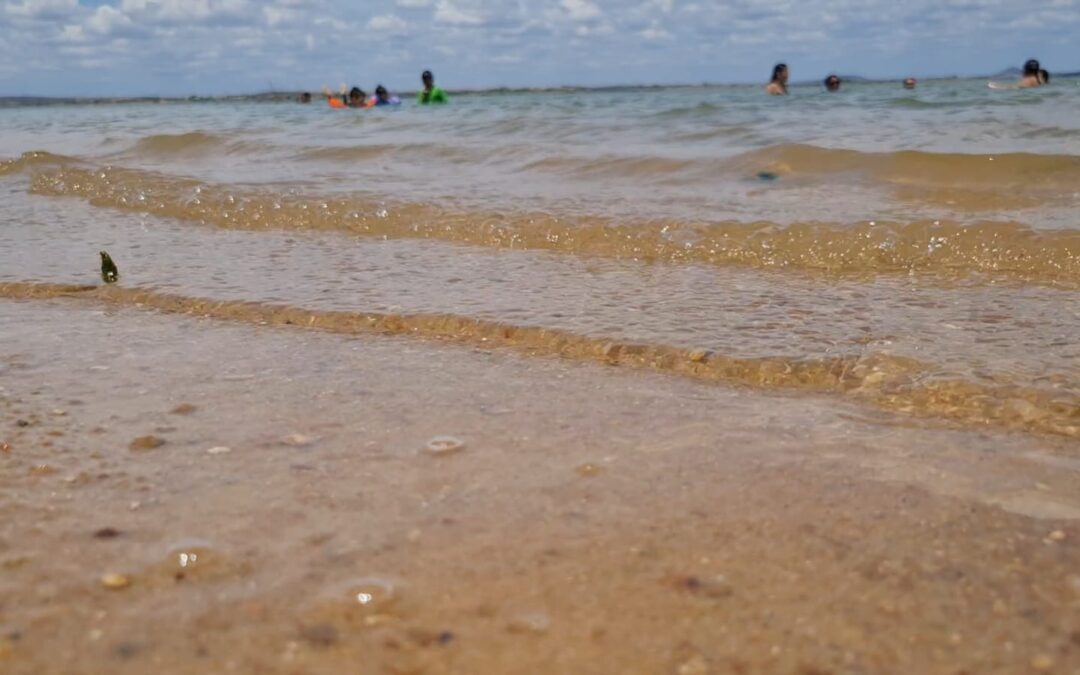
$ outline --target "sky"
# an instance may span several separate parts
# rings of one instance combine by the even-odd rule
[[[818,79],[830,72],[884,77],[991,74],[1035,56],[1051,71],[1080,70],[1080,0],[542,0],[111,0],[0,0],[0,95],[94,96],[99,95],[209,95],[277,90],[317,90],[322,85],[355,84],[370,90],[379,82],[393,89],[415,90],[421,70],[431,69],[446,89],[580,85],[764,82],[777,61],[789,63],[793,80]]]

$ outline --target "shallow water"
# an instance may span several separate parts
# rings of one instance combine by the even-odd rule
[[[1075,574],[1080,462],[1080,87],[1068,80],[1037,91],[990,92],[981,81],[926,82],[914,93],[887,84],[853,85],[836,96],[798,87],[787,100],[764,97],[759,88],[729,87],[457,96],[446,108],[357,111],[250,101],[0,109],[0,331],[1,479],[0,598],[0,670],[11,657],[17,672],[138,672],[167,663],[176,672],[336,672],[369,656],[380,672],[1009,672],[1079,664]],[[132,534],[91,549],[69,543],[108,525]],[[461,438],[465,448],[442,458],[422,451],[433,436]],[[98,250],[109,250],[121,270],[115,287],[100,283]],[[133,586],[107,592],[98,581],[107,572],[129,575]],[[138,454],[127,443],[153,433],[167,444]],[[179,555],[201,557],[206,566],[176,568]],[[343,605],[345,590],[375,604]],[[179,403],[195,404],[194,416],[169,413]],[[55,634],[68,649],[45,649]]]

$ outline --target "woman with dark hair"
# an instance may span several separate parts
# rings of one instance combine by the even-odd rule
[[[1036,87],[1040,86],[1049,82],[1049,74],[1046,70],[1042,69],[1038,60],[1034,59],[1029,59],[1023,66],[1021,79],[1014,84],[991,82],[987,85],[994,89],[1018,89]]]
[[[840,90],[841,86],[841,79],[836,74],[830,74],[825,79],[823,83],[825,88],[829,92],[836,92]]]
[[[1030,59],[1024,64],[1022,77],[1018,85],[1019,88],[1037,87],[1043,84],[1041,77],[1042,70],[1039,61],[1035,59]]]
[[[783,63],[779,63],[774,67],[771,81],[766,87],[766,92],[771,95],[784,95],[788,94],[787,85],[789,74],[787,65]]]

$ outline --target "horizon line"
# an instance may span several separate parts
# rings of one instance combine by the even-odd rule
[[[114,95],[110,94],[99,94],[71,97],[28,94],[0,94],[0,101],[11,101],[15,100],[60,102],[67,101],[74,103],[164,101],[188,102],[195,100],[220,100],[278,96],[295,96],[306,92],[316,96],[322,95],[321,91],[287,88],[240,93],[171,95],[153,94]],[[486,87],[469,87],[446,89],[449,93],[460,95],[495,93],[537,93],[567,91],[599,91],[657,89],[739,87],[756,86],[760,83],[738,82],[689,82],[588,85],[569,84],[540,86],[523,86],[501,85]],[[841,79],[860,83],[873,84],[900,82],[909,77],[925,82],[953,80],[976,80],[1010,75],[1019,68],[1010,67],[993,74],[967,75],[912,76],[877,78],[853,74],[838,74]],[[820,85],[821,79],[793,81],[789,86],[798,87]],[[1068,71],[1057,74],[1058,78],[1080,78],[1080,71]],[[408,90],[398,90],[399,95],[416,95],[420,89]]]

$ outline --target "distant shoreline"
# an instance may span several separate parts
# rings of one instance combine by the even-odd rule
[[[293,102],[306,90],[262,92],[247,94],[229,94],[217,96],[98,96],[76,97],[24,96],[0,96],[0,108],[17,107],[80,105],[173,104],[211,102]],[[676,84],[583,86],[572,85],[545,87],[498,87],[474,89],[463,88],[447,91],[454,96],[477,96],[519,94],[602,93],[663,90],[697,90],[758,87],[759,83],[747,84],[734,84],[712,83],[688,84]],[[968,77],[954,76],[921,78],[922,83],[960,80],[1001,79],[1016,77],[1012,69],[992,75],[980,75]],[[853,75],[840,75],[845,82],[859,84],[878,84],[901,83],[903,78],[876,79]],[[1052,73],[1054,80],[1080,78],[1080,72]],[[790,83],[792,87],[820,86],[820,82],[816,79]],[[417,96],[419,91],[408,91],[398,93],[404,98]],[[316,99],[323,95],[319,91],[307,90]]]

